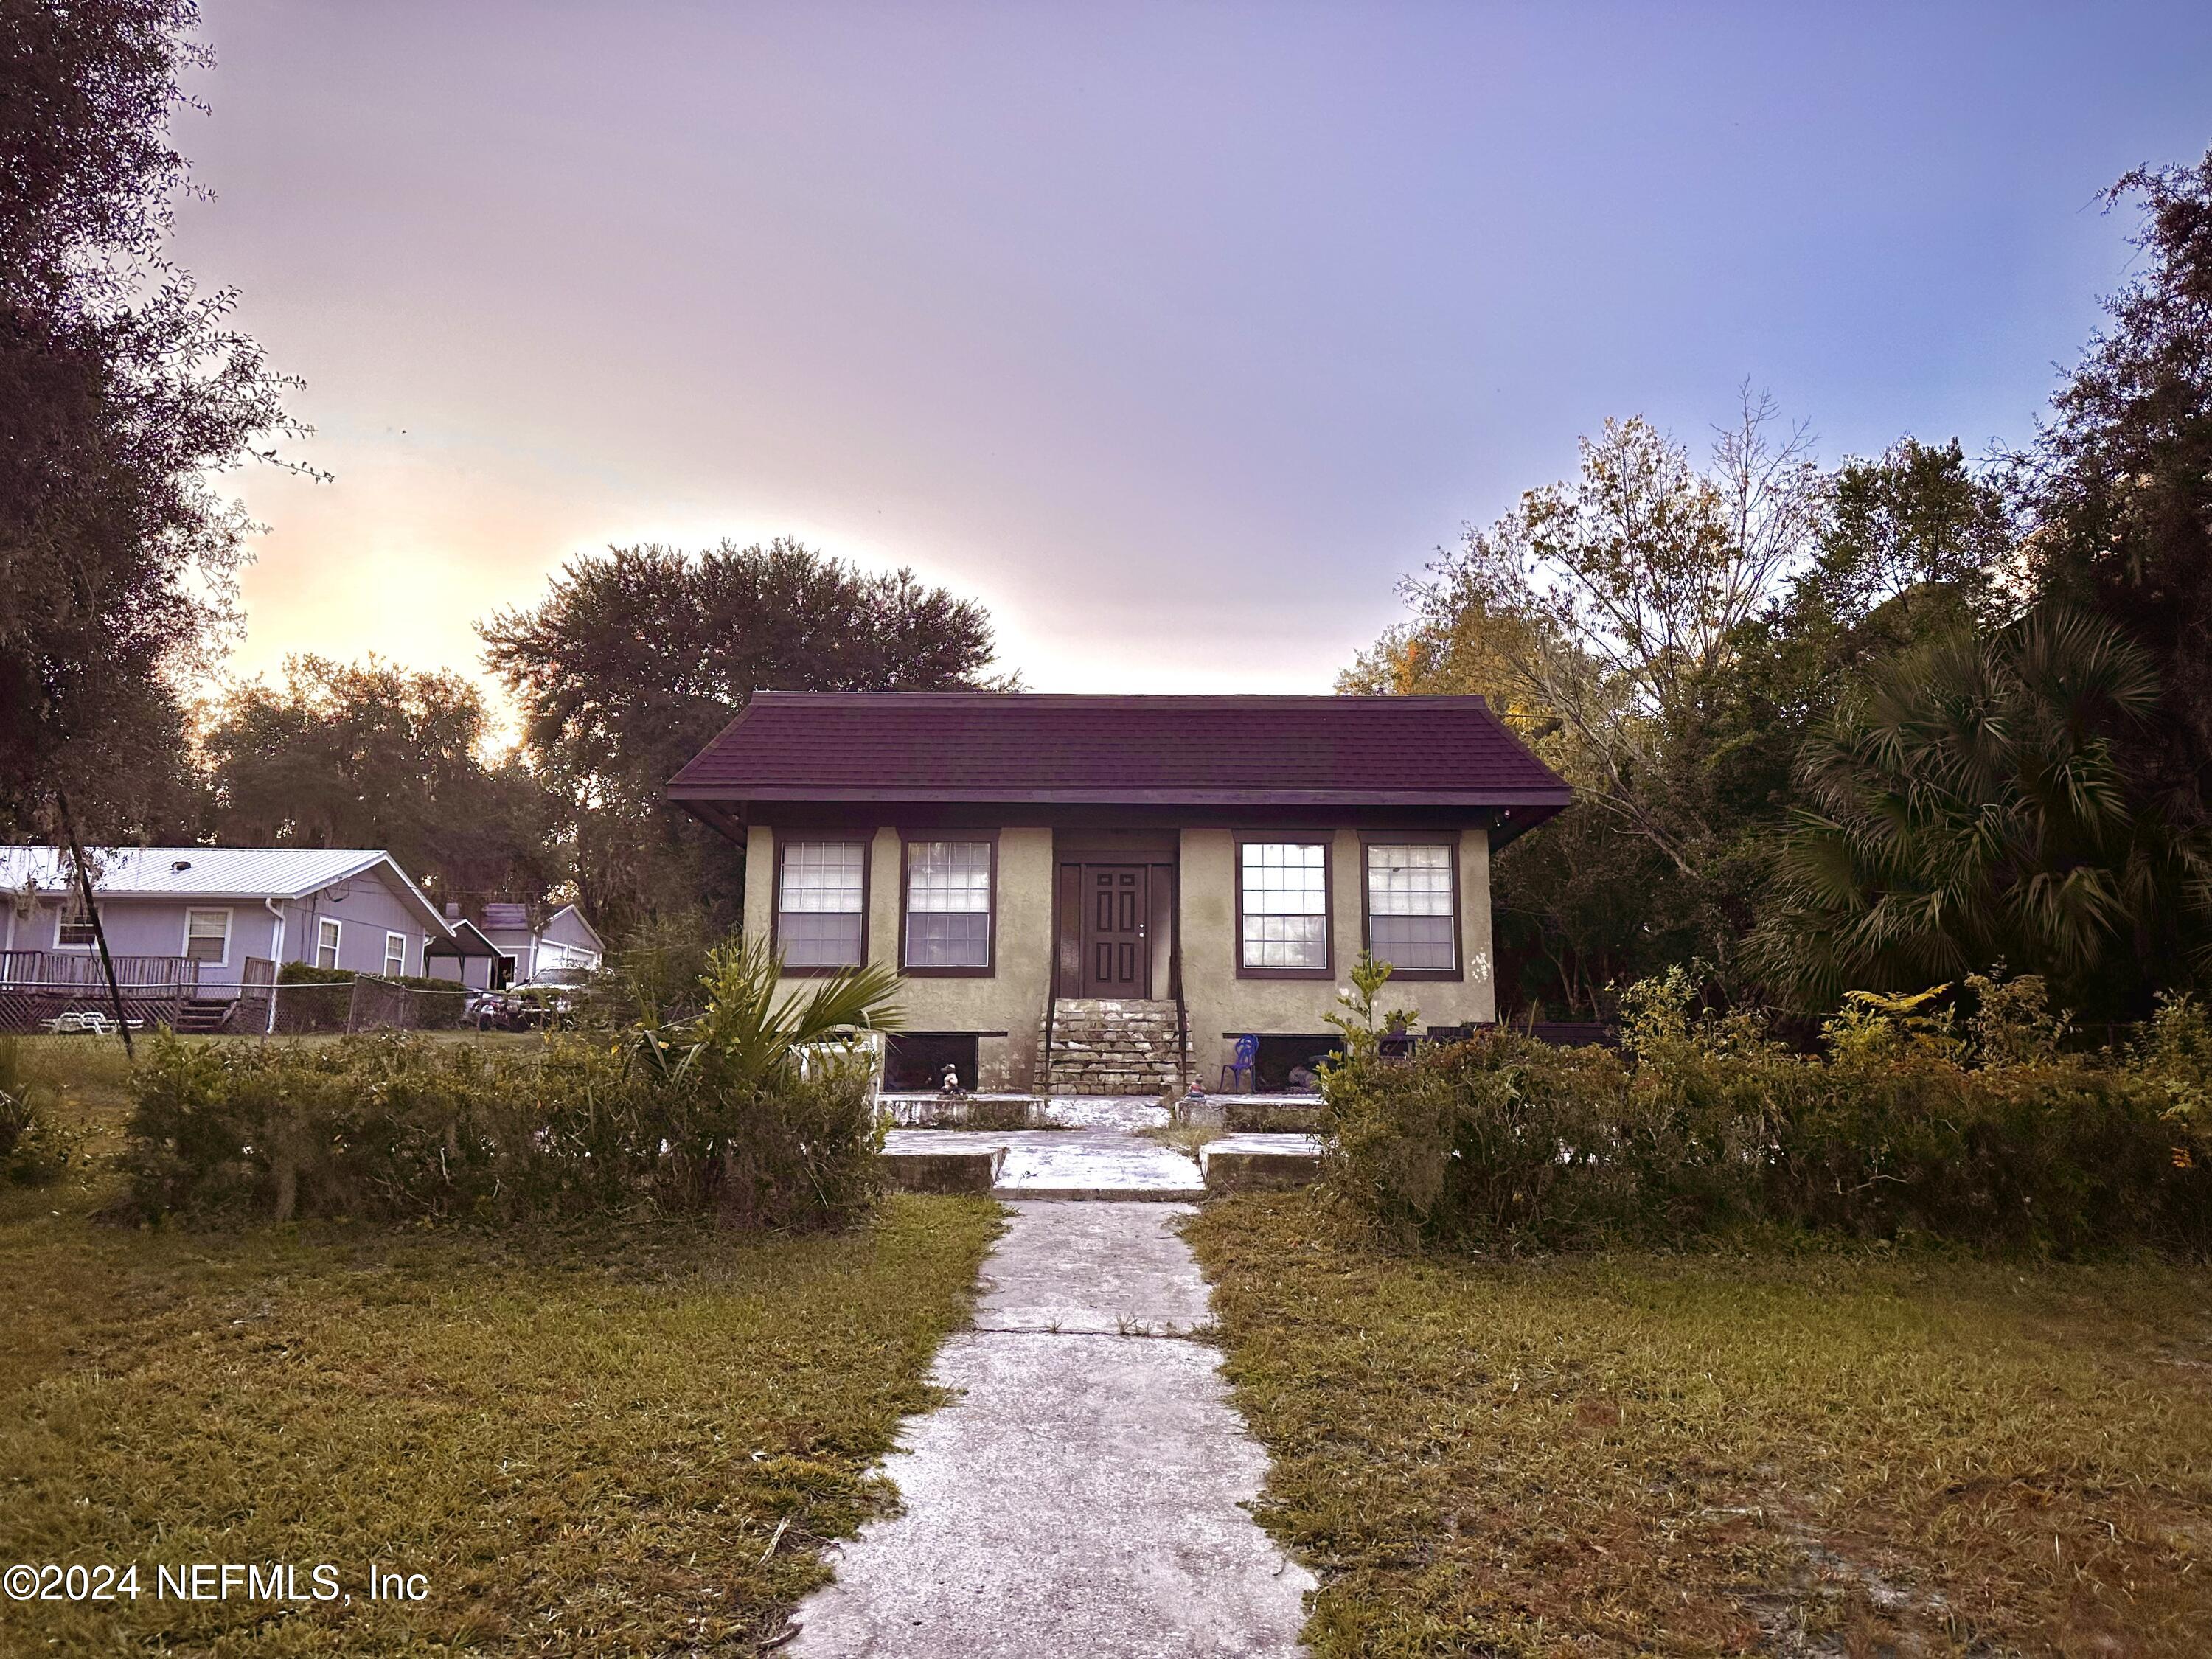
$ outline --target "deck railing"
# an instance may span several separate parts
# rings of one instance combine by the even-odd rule
[[[104,991],[106,986],[106,973],[97,951],[12,951],[0,953],[0,988]],[[125,990],[157,994],[188,994],[198,988],[200,961],[183,956],[117,956],[112,958],[118,986]]]

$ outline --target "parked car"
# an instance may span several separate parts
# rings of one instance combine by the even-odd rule
[[[483,992],[464,1006],[464,1018],[481,1030],[520,1030],[561,1025],[574,1013],[577,996],[591,981],[592,970],[581,968],[558,967],[544,969],[529,979],[501,990]]]

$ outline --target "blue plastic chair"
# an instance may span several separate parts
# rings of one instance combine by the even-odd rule
[[[1226,1093],[1237,1088],[1237,1079],[1243,1078],[1245,1092],[1256,1091],[1256,1057],[1259,1040],[1256,1035],[1248,1034],[1238,1037],[1232,1062],[1222,1066],[1217,1090]]]

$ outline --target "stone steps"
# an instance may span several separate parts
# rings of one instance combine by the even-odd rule
[[[1182,1091],[1189,1078],[1188,1057],[1180,1035],[1176,1005],[1170,1000],[1060,1000],[1052,1013],[1045,1065],[1047,1092],[1055,1095],[1153,1095]]]

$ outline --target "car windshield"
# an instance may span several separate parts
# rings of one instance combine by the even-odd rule
[[[556,986],[579,986],[587,982],[589,976],[588,970],[579,968],[551,968],[541,971],[534,977],[533,983]]]

